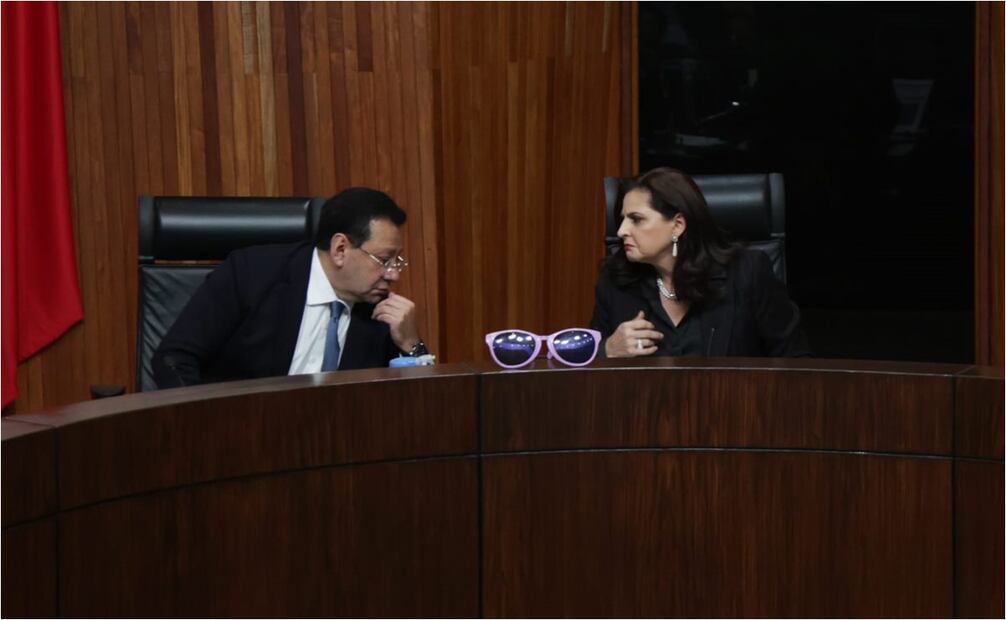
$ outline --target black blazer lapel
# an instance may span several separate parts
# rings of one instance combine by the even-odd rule
[[[727,356],[729,352],[735,313],[735,306],[737,302],[735,292],[730,288],[725,269],[717,268],[711,278],[717,285],[721,286],[721,298],[717,301],[712,303],[701,315],[701,327],[706,356],[715,357]]]
[[[274,293],[281,301],[274,350],[274,375],[287,375],[292,359],[298,338],[306,300],[306,295],[314,249],[310,244],[298,252],[290,259],[286,282],[278,284]]]

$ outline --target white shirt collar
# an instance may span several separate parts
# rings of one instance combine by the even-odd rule
[[[323,269],[319,255],[319,251],[316,248],[312,253],[313,255],[306,297],[306,305],[310,306],[317,305],[329,305],[334,301],[339,301],[351,311],[354,305],[339,298],[332,287]]]

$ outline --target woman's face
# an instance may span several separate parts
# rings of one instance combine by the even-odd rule
[[[622,222],[618,230],[618,237],[622,240],[627,259],[633,262],[656,264],[662,261],[670,262],[673,235],[681,236],[685,229],[685,220],[679,213],[669,219],[651,207],[649,191],[642,189],[635,189],[628,192],[623,199],[622,210]]]

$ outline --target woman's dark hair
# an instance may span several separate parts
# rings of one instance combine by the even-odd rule
[[[676,294],[680,299],[700,303],[717,295],[709,278],[716,266],[727,266],[737,248],[728,242],[713,220],[701,191],[690,177],[682,171],[662,166],[628,182],[623,188],[622,196],[633,190],[642,190],[648,193],[651,207],[669,220],[679,213],[686,221],[686,231],[679,237],[677,258],[672,276]],[[620,247],[617,252],[608,258],[603,267],[618,287],[623,288],[636,284],[644,278],[657,276],[653,265],[628,261],[624,248]]]
[[[315,239],[315,246],[319,249],[326,250],[330,248],[331,238],[337,233],[343,233],[354,247],[358,247],[368,240],[370,235],[370,221],[385,219],[400,227],[406,222],[406,213],[396,204],[392,198],[383,192],[365,187],[352,187],[342,191],[326,201],[322,207]]]

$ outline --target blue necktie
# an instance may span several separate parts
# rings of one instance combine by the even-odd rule
[[[331,319],[327,329],[323,362],[321,370],[324,372],[337,370],[339,363],[340,348],[338,336],[338,322],[344,307],[338,300],[331,303]]]

